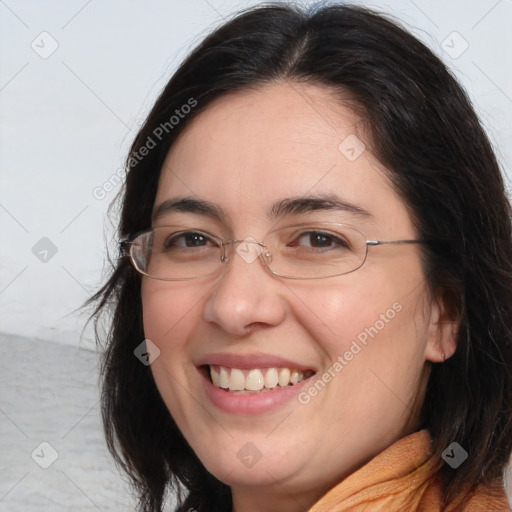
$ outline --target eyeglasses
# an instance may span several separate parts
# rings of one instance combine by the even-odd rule
[[[282,227],[270,231],[261,242],[251,237],[241,240],[227,240],[201,229],[177,225],[158,227],[139,234],[135,238],[121,241],[121,249],[124,255],[129,256],[135,269],[143,275],[160,280],[184,280],[197,279],[214,274],[232,259],[234,251],[248,263],[253,263],[258,257],[272,274],[288,279],[320,279],[344,275],[355,271],[362,267],[366,260],[369,246],[412,244],[426,243],[426,240],[395,240],[391,241],[367,240],[365,234],[350,226],[337,223],[314,223]]]

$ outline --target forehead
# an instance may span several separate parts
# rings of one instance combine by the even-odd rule
[[[380,164],[365,147],[361,131],[362,119],[345,105],[327,88],[309,85],[278,83],[225,96],[214,102],[190,123],[172,147],[163,165],[155,206],[172,197],[192,196],[218,203],[233,218],[260,216],[271,204],[288,197],[335,194],[363,208],[364,204],[384,208],[401,201],[394,192]]]

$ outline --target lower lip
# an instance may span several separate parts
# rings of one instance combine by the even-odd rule
[[[308,378],[295,385],[279,388],[263,393],[239,394],[235,394],[217,387],[201,372],[200,373],[204,383],[206,394],[212,403],[220,409],[228,413],[245,414],[260,414],[274,409],[295,398],[296,400],[299,392],[307,384]]]

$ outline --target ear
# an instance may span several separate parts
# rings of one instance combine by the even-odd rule
[[[432,362],[442,363],[453,355],[457,347],[457,342],[460,325],[460,314],[459,301],[453,288],[444,287],[439,290],[437,297],[432,298],[428,331],[428,339],[425,351],[425,359]]]

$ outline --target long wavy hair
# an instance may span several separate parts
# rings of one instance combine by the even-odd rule
[[[182,130],[215,99],[233,92],[277,81],[316,84],[340,93],[340,102],[349,93],[365,119],[372,152],[386,168],[394,188],[409,207],[420,238],[443,241],[423,248],[426,277],[433,293],[450,297],[460,316],[457,351],[443,364],[432,365],[420,425],[431,432],[435,457],[455,440],[471,454],[455,472],[446,464],[440,469],[446,500],[475,485],[501,480],[512,446],[512,243],[511,208],[505,193],[504,181],[491,146],[465,92],[444,65],[426,46],[385,15],[347,4],[308,8],[282,4],[268,4],[241,12],[205,38],[182,63],[163,90],[136,137],[128,155],[118,235],[121,240],[149,228],[162,163]],[[130,477],[144,512],[160,512],[169,490],[178,493],[177,511],[231,511],[231,489],[207,472],[181,434],[157,390],[150,368],[141,364],[133,352],[144,338],[141,298],[141,277],[132,267],[128,259],[120,254],[114,262],[109,279],[90,301],[96,325],[105,314],[110,325],[106,339],[97,339],[104,349],[102,363],[102,413],[107,442],[112,455]],[[197,102],[177,123],[169,121],[177,108]]]

